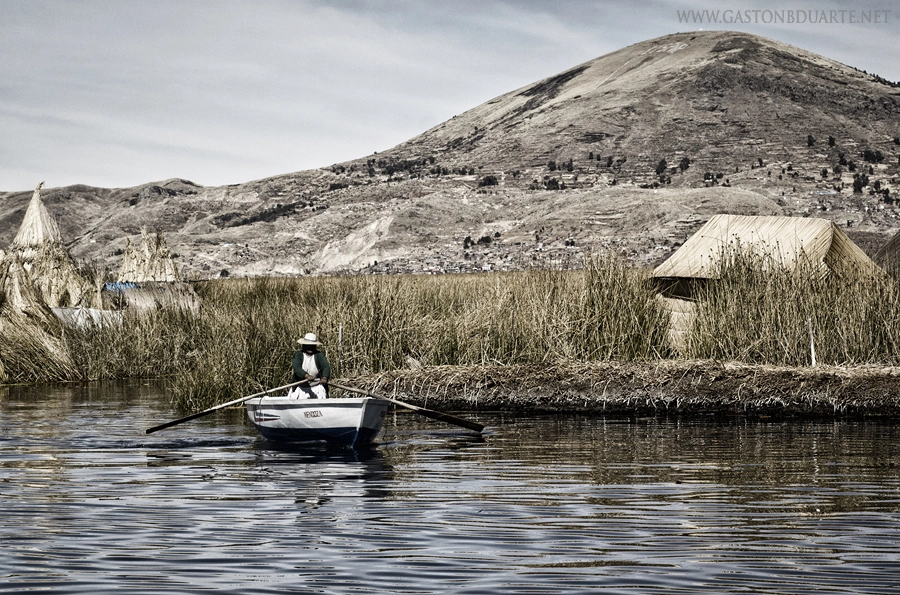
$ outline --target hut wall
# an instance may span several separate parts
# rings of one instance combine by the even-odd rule
[[[121,325],[123,318],[123,312],[94,308],[52,308],[52,312],[62,323],[71,328],[86,329]]]
[[[696,302],[689,300],[657,296],[663,306],[669,313],[669,320],[668,337],[669,345],[678,352],[683,353],[686,346],[688,337],[692,326],[696,317]]]
[[[135,312],[150,312],[160,309],[178,309],[196,311],[199,307],[199,299],[190,284],[183,282],[176,283],[107,283],[103,293],[103,300],[104,308],[115,309],[125,308]]]

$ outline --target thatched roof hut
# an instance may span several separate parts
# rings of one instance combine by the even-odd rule
[[[71,369],[71,359],[64,345],[55,332],[59,324],[51,310],[44,302],[18,255],[13,250],[0,259],[0,342],[0,383],[9,381],[10,374],[21,380],[38,381],[53,377],[55,372]],[[29,369],[33,372],[22,372]]]
[[[29,284],[34,287],[43,303],[50,307],[90,306],[96,302],[97,293],[90,282],[80,274],[75,263],[62,243],[59,227],[44,205],[41,196],[42,182],[36,188],[14,241],[2,259],[7,268],[15,271],[17,282]],[[7,295],[7,300],[14,305],[20,305],[16,296],[21,294],[0,287]]]
[[[133,311],[150,311],[161,308],[176,308],[194,310],[199,306],[199,299],[189,284],[182,281],[162,233],[158,231],[153,235],[142,229],[142,239],[139,247],[128,241],[123,262],[120,269],[117,282],[106,284],[104,291],[104,305],[113,308],[128,308]]]
[[[139,312],[149,312],[159,309],[178,309],[196,311],[200,306],[199,298],[191,286],[185,282],[164,283],[148,282],[144,283],[106,283],[103,293],[103,304],[106,309],[120,309],[127,308],[132,311]]]
[[[126,247],[124,259],[120,269],[117,281],[121,283],[170,282],[182,281],[162,233],[158,231],[154,236],[142,229],[142,239],[139,247],[135,247],[129,239]]]
[[[663,263],[656,268],[651,276],[671,314],[670,337],[675,347],[681,344],[693,321],[695,303],[701,287],[717,278],[724,259],[735,253],[757,256],[763,266],[791,270],[805,267],[820,274],[859,275],[883,274],[882,270],[831,221],[821,219],[778,216],[743,216],[722,214],[714,216]]]

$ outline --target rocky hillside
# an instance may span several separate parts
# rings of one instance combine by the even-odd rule
[[[900,85],[773,40],[735,32],[695,32],[672,35],[636,44],[486,102],[390,150],[316,170],[298,172],[227,187],[204,187],[178,179],[125,189],[102,189],[79,186],[44,190],[45,203],[58,222],[74,256],[117,268],[128,236],[135,238],[143,227],[162,230],[187,277],[354,271],[389,272],[508,270],[540,264],[576,265],[587,252],[610,247],[641,263],[657,264],[713,213],[778,214],[824,217],[836,221],[870,254],[900,228],[894,199],[900,195]],[[12,240],[31,193],[0,194],[0,248]]]

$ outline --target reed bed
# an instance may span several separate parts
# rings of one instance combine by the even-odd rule
[[[586,263],[584,271],[539,270],[505,274],[422,276],[323,277],[299,279],[248,279],[207,282],[196,287],[203,303],[194,336],[205,346],[191,352],[171,382],[177,404],[189,409],[204,406],[227,395],[240,395],[289,382],[291,357],[298,337],[309,331],[316,332],[325,345],[335,375],[363,377],[410,366],[513,364],[552,366],[560,360],[637,359],[654,358],[666,353],[665,316],[646,281],[646,274],[610,257],[598,257]]]
[[[71,380],[78,380],[77,368],[69,356],[65,341],[60,339],[61,325],[51,322],[50,324],[36,323],[22,315],[12,315],[4,318],[0,324],[0,383],[16,382],[23,383],[38,383]]]
[[[351,377],[365,383],[401,370],[452,368],[457,375],[469,368],[489,367],[496,383],[508,381],[498,370],[508,370],[510,374],[557,378],[566,364],[600,362],[662,362],[673,359],[729,361],[781,366],[809,366],[811,328],[819,363],[831,365],[863,364],[896,365],[900,362],[900,288],[891,278],[841,278],[811,270],[786,271],[738,254],[725,260],[716,282],[710,282],[698,298],[695,320],[680,354],[668,346],[668,317],[643,269],[630,266],[612,255],[598,255],[588,260],[580,271],[539,270],[497,274],[426,276],[354,276],[294,278],[227,279],[195,283],[202,307],[194,311],[171,308],[125,316],[120,324],[85,329],[51,328],[32,333],[26,323],[0,323],[0,382],[36,382],[131,377],[168,377],[175,405],[188,411],[289,382],[296,339],[309,331],[319,334],[336,376]]]

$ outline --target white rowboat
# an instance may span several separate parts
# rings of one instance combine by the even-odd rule
[[[382,427],[390,401],[371,397],[349,398],[303,399],[286,396],[261,396],[247,401],[246,406],[249,418],[263,437],[271,441],[291,442],[325,441],[332,444],[352,447],[365,445],[374,441]]]

